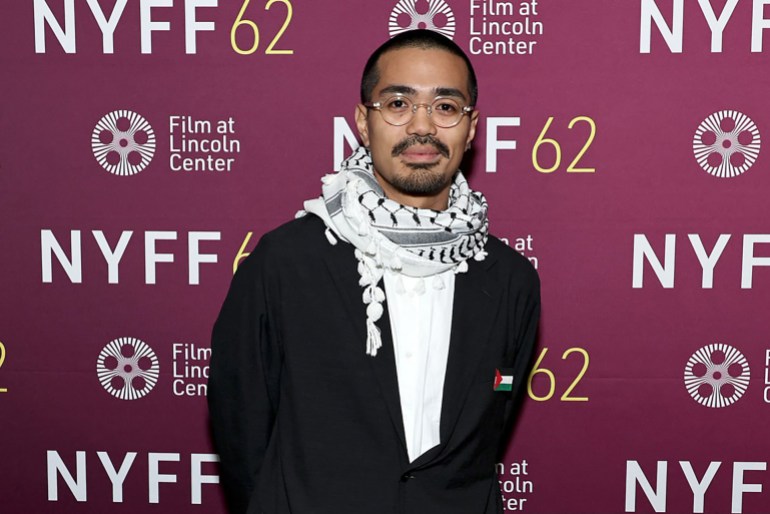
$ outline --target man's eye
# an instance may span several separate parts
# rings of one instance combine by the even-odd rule
[[[402,111],[408,109],[408,104],[405,100],[401,99],[393,99],[387,102],[386,106],[389,110],[396,111]]]
[[[452,115],[456,114],[459,110],[459,106],[451,102],[438,102],[433,108],[434,111],[441,114]]]

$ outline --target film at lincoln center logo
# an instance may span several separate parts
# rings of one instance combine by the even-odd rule
[[[94,155],[99,164],[107,171],[115,175],[124,176],[134,175],[145,169],[152,159],[156,149],[156,138],[153,130],[149,123],[141,115],[129,110],[116,110],[102,117],[96,125],[92,133],[91,144]]]
[[[724,178],[731,178],[743,174],[753,165],[759,155],[760,147],[760,134],[754,122],[745,114],[732,110],[722,110],[708,116],[697,128],[693,138],[693,151],[696,159],[701,168],[713,176]]]
[[[428,10],[423,13],[417,11],[417,0],[399,0],[391,12],[389,20],[389,33],[391,37],[412,29],[429,29],[438,32],[451,39],[454,37],[456,24],[454,14],[445,0],[427,0]]]
[[[722,343],[716,343],[702,347],[693,354],[687,362],[684,373],[684,380],[686,388],[693,399],[702,405],[713,408],[721,408],[731,405],[743,396],[749,384],[750,372],[749,364],[741,352],[729,345]]]
[[[97,373],[99,381],[106,391],[118,398],[124,400],[134,400],[145,396],[153,389],[157,382],[159,374],[159,363],[156,354],[146,343],[138,339],[130,337],[122,337],[109,342],[101,351],[97,359]]]

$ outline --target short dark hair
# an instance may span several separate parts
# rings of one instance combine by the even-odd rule
[[[377,65],[381,56],[387,52],[403,48],[441,49],[459,57],[465,62],[468,73],[468,88],[470,95],[470,105],[476,106],[478,94],[478,89],[476,77],[473,67],[468,57],[458,45],[448,38],[435,31],[426,29],[418,29],[400,33],[384,43],[374,51],[367,61],[362,75],[360,94],[362,104],[370,101],[375,86],[379,80],[379,72]]]

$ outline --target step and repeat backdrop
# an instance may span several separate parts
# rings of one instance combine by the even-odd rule
[[[320,195],[321,180],[358,144],[353,119],[362,67],[374,47],[410,26],[432,28],[455,40],[472,58],[480,81],[479,132],[464,166],[472,185],[490,199],[491,231],[533,262],[542,277],[543,308],[538,348],[516,431],[498,469],[506,511],[544,514],[691,513],[770,513],[770,377],[770,218],[767,143],[770,133],[770,0],[400,0],[313,2],[305,0],[17,0],[0,6],[2,64],[0,134],[0,221],[2,225],[0,343],[0,511],[12,513],[224,512],[217,460],[209,435],[206,402],[210,331],[235,269],[265,232],[292,218],[304,200]]]

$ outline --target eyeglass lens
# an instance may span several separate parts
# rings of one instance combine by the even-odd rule
[[[430,104],[416,104],[406,97],[400,96],[396,96],[380,102],[380,111],[386,122],[395,125],[402,125],[408,123],[413,117],[419,107],[426,107],[431,118],[434,124],[441,127],[450,127],[456,125],[464,114],[463,109],[458,102],[450,98],[437,98]]]

